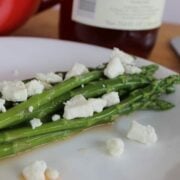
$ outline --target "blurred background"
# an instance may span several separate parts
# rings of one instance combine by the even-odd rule
[[[0,0],[0,7],[3,3],[5,4],[8,2],[13,2],[14,10],[10,15],[12,19],[19,15],[24,23],[25,24],[14,24],[19,28],[14,28],[12,33],[12,30],[1,34],[0,35],[20,36],[37,37],[41,37],[57,39],[61,38],[67,40],[78,40],[76,36],[75,39],[73,34],[84,37],[78,38],[83,42],[93,44],[89,41],[94,41],[92,37],[96,37],[97,43],[102,35],[103,42],[107,42],[108,46],[111,42],[106,39],[110,39],[114,47],[115,46],[126,51],[125,43],[128,48],[132,48],[126,52],[147,58],[153,61],[163,65],[180,73],[180,55],[176,51],[172,45],[172,40],[179,38],[177,43],[180,52],[180,0],[166,0],[166,4],[164,10],[163,16],[162,23],[161,27],[159,29],[160,22],[155,30],[150,28],[146,33],[146,29],[139,29],[139,35],[136,31],[138,31],[137,29],[127,32],[123,33],[123,31],[128,31],[125,27],[124,30],[120,29],[118,33],[114,31],[110,33],[108,30],[103,33],[100,32],[100,28],[95,31],[90,25],[88,30],[84,27],[82,22],[78,24],[78,21],[72,21],[71,14],[72,0],[31,0],[26,1],[22,0]],[[61,5],[56,5],[51,8],[44,11],[40,13],[34,13],[38,11],[38,8],[42,10],[47,8],[41,8],[40,3],[45,2],[51,2],[62,2],[61,18],[59,11]],[[3,11],[0,11],[2,16],[0,25],[2,24],[2,28],[7,29],[5,25],[9,27],[8,23],[8,19],[3,19]],[[147,14],[148,9],[150,16],[157,16],[153,13],[153,10],[157,10],[159,8],[150,9],[151,8],[145,9],[143,8]],[[163,7],[162,0],[157,0],[157,3],[153,3],[156,6]],[[138,54],[134,53],[133,49],[138,48],[141,53],[145,53],[148,55],[140,54],[137,50]],[[136,40],[139,46],[143,46],[144,49],[133,44]],[[8,11],[8,7],[4,5],[4,12]],[[115,42],[117,42],[123,47],[116,46]],[[151,53],[144,52],[149,48]],[[108,1],[101,1],[104,3],[100,5],[108,3]],[[27,17],[22,15],[24,10]],[[91,32],[92,34],[86,34],[86,32]],[[22,3],[17,5],[17,1]],[[124,41],[120,43],[119,39],[122,40]],[[144,2],[147,3],[151,3],[151,1]],[[88,41],[87,40],[88,37],[91,37]],[[146,45],[150,46],[147,49]],[[88,2],[88,0],[81,0]],[[30,4],[26,5],[28,1]],[[34,4],[31,9],[28,8],[32,6]],[[133,24],[129,22],[130,26]],[[143,37],[145,42],[143,44]],[[142,11],[138,11],[137,14]],[[82,32],[85,31],[84,35]],[[98,34],[93,34],[95,32]],[[112,38],[109,36],[111,34]],[[1,22],[4,21],[4,24]],[[156,2],[156,0],[152,1]],[[137,6],[137,2],[135,5]],[[26,8],[28,12],[26,12]],[[79,27],[79,31],[77,30]],[[104,33],[108,33],[105,35]],[[119,1],[116,2],[120,3]],[[23,17],[25,20],[24,22]]]
[[[166,0],[166,4],[164,12],[164,16],[163,20],[167,22],[178,23],[180,23],[180,0]]]

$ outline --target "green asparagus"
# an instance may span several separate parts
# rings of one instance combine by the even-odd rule
[[[147,87],[143,89],[136,90],[130,94],[130,96],[125,100],[119,104],[106,109],[100,113],[95,114],[93,117],[83,118],[78,119],[74,120],[62,120],[58,122],[54,122],[46,123],[42,126],[38,128],[33,130],[30,128],[23,128],[7,131],[4,132],[0,134],[0,141],[1,143],[11,141],[15,139],[26,137],[34,136],[42,134],[56,131],[69,129],[76,128],[88,127],[98,123],[103,120],[110,119],[114,116],[116,116],[125,112],[130,111],[130,112],[134,110],[140,104],[143,108],[147,107],[147,104],[153,99],[154,102],[154,95],[156,96],[155,97],[160,95],[164,93],[166,93],[167,88],[175,83],[179,77],[179,76],[174,75],[169,77],[162,80],[155,80],[152,84]],[[174,106],[170,103],[163,101],[158,102],[157,100],[160,109],[168,109],[172,107]],[[153,109],[157,108],[157,104],[156,106],[151,105],[151,107],[156,107]],[[144,103],[146,106],[142,106]]]
[[[29,112],[28,109],[31,106],[33,106],[34,110],[38,109],[43,105],[54,99],[59,96],[81,85],[81,84],[85,84],[93,80],[97,79],[102,75],[102,71],[94,71],[78,76],[74,77],[59,84],[58,84],[49,90],[45,91],[41,94],[36,95],[31,97],[31,98],[26,101],[21,103],[14,107],[10,109],[5,113],[1,113],[0,116],[0,129],[20,123],[34,117],[35,111],[33,112]]]
[[[12,156],[24,151],[29,150],[36,147],[40,145],[49,144],[47,143],[56,141],[60,140],[63,140],[68,137],[76,133],[78,133],[82,131],[83,129],[88,128],[94,125],[109,123],[113,121],[115,116],[110,116],[106,117],[105,114],[103,117],[101,114],[101,120],[96,117],[97,118],[92,117],[88,119],[86,118],[82,118],[81,124],[79,127],[77,126],[76,125],[76,129],[71,129],[59,131],[48,131],[43,133],[43,134],[36,136],[28,136],[27,138],[17,139],[11,142],[3,144],[1,144],[0,149],[0,159]],[[119,110],[119,114],[123,114],[132,112],[139,109],[143,106],[144,107],[146,107],[146,103],[145,104],[141,102],[137,102],[133,107],[127,107],[121,110],[121,113]],[[72,121],[63,120],[67,122],[74,122]],[[58,123],[56,122],[54,122],[54,125]],[[77,122],[79,120],[75,120],[77,124]],[[147,103],[148,106],[150,104],[148,103]],[[83,122],[84,120],[84,124]]]
[[[66,93],[62,96],[56,98],[46,104],[35,110],[34,111],[33,116],[41,119],[45,117],[47,116],[45,115],[51,114],[59,110],[62,103],[66,101],[72,97],[77,95],[80,94],[81,94],[87,98],[96,97],[108,92],[121,90],[125,90],[126,92],[137,88],[143,87],[151,83],[153,78],[152,76],[148,77],[141,75],[135,75],[137,76],[129,75],[123,75],[111,80],[104,80],[97,82],[90,83],[83,88],[79,88]]]
[[[79,86],[79,85],[88,83],[90,81],[97,79],[102,76],[102,71],[98,70],[100,71],[93,71],[84,75],[78,76],[59,84],[55,86],[51,89],[39,95],[34,96],[25,102],[21,103],[16,106],[11,108],[5,113],[1,113],[0,116],[0,129],[2,129],[6,127],[10,127],[12,126],[31,119],[35,117],[39,117],[40,118],[45,117],[48,113],[52,113],[56,111],[58,106],[64,101],[71,97],[72,96],[70,96],[66,94],[62,97],[61,95]],[[151,65],[143,67],[142,68],[142,74],[147,74],[151,75],[157,70],[157,66],[155,65]],[[33,106],[34,110],[33,112],[29,112],[28,110],[29,106]]]
[[[10,143],[6,144],[2,144],[0,147],[0,159],[3,158],[15,155],[20,152],[21,152],[32,149],[33,148],[40,145],[47,144],[47,143],[57,141],[66,139],[68,137],[81,131],[81,129],[77,129],[73,130],[68,130],[62,131],[46,134],[39,136],[32,137],[14,141]]]
[[[57,140],[61,140],[85,129],[101,124],[110,123],[114,121],[118,115],[127,114],[140,109],[145,110],[149,109],[158,110],[166,110],[175,106],[169,102],[159,99],[160,96],[165,93],[173,93],[175,90],[174,85],[180,82],[180,75],[173,75],[163,79],[158,80],[153,77],[154,72],[158,69],[158,65],[150,65],[148,66],[142,67],[142,72],[139,74],[131,75],[125,74],[113,79],[107,79],[103,76],[102,69],[98,69],[83,75],[72,78],[54,86],[49,90],[45,91],[41,94],[33,96],[26,101],[10,109],[5,113],[0,113],[0,129],[4,130],[0,132],[0,159],[3,158],[15,155],[20,152],[28,150],[40,145],[46,144]],[[105,93],[111,92],[112,91],[118,91],[120,95],[125,95],[126,98],[119,104],[110,107],[105,109],[100,113],[95,113],[92,117],[84,118],[79,118],[72,120],[63,119],[59,121],[45,123],[40,127],[33,129],[30,127],[25,127],[13,129],[12,130],[3,129],[29,120],[35,117],[38,118],[44,118],[60,109],[63,103],[75,95],[82,94],[87,98],[100,96]],[[29,113],[28,108],[33,105],[34,111]],[[84,83],[85,87],[78,87]],[[97,79],[102,78],[101,80],[93,82],[90,81],[99,80]]]

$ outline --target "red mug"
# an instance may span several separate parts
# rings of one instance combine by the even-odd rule
[[[17,0],[0,0],[0,35],[6,35],[12,32],[16,29],[22,25],[34,14],[38,12],[40,12],[60,2],[60,0]]]

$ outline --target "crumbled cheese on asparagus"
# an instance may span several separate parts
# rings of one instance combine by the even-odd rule
[[[136,66],[132,65],[124,65],[125,71],[125,73],[130,74],[138,74],[142,72],[142,69]]]
[[[54,114],[52,117],[52,121],[55,121],[53,122],[60,120],[61,118],[62,117],[58,114]]]
[[[41,82],[43,85],[45,90],[47,90],[53,87],[51,84],[44,81],[41,81]]]
[[[103,95],[102,98],[104,100],[107,102],[106,107],[107,107],[120,103],[120,98],[118,94],[118,92],[113,92],[115,91],[108,93]]]
[[[110,60],[106,67],[104,71],[104,75],[109,78],[114,78],[125,73],[130,74],[136,74],[141,72],[142,71],[141,68],[137,67],[133,56],[128,54],[124,52],[119,50],[118,48],[114,48],[111,55]]]
[[[10,101],[17,102],[26,101],[28,96],[26,87],[24,83],[25,82],[19,81],[6,81],[2,82],[0,86],[0,90],[2,94],[3,99],[8,100],[6,101]]]
[[[42,124],[41,120],[37,118],[32,118],[34,119],[30,120],[30,122],[32,129],[34,129],[41,126]]]
[[[69,79],[70,78],[75,76],[84,74],[85,73],[89,72],[88,68],[84,65],[79,63],[77,63],[70,69],[71,70],[67,72],[65,76],[65,80]]]
[[[34,107],[33,106],[29,106],[28,110],[29,112],[33,112]]]
[[[111,59],[104,70],[104,75],[109,78],[111,79],[123,74],[124,74],[125,71],[123,65],[119,59],[120,58],[116,58],[116,57],[112,59]]]
[[[133,56],[128,54],[129,53],[125,53],[125,52],[120,50],[117,48],[113,48],[112,54],[111,55],[111,59],[117,58],[121,61],[120,62],[124,64],[135,65],[135,61]]]
[[[66,102],[64,110],[64,114],[63,116],[64,118],[69,120],[71,119],[83,117],[88,117],[93,115],[93,108],[88,101],[89,100],[86,100],[84,96],[80,95],[76,95],[78,96],[75,96],[68,101]]]
[[[106,107],[107,103],[107,101],[103,99],[99,98],[92,98],[88,99],[88,101],[93,108],[94,112],[103,112],[101,111],[105,108],[103,107]]]
[[[0,98],[0,112],[6,112],[5,101],[4,99]]]
[[[55,72],[51,72],[46,74],[42,73],[38,73],[36,76],[36,80],[37,79],[44,82],[49,83],[58,83],[63,81],[62,76],[59,75],[54,73]]]
[[[32,80],[30,81],[25,84],[27,89],[28,96],[30,96],[42,93],[44,89],[44,86],[41,81],[36,80]]]

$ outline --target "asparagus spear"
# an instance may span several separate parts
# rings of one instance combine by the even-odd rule
[[[146,76],[151,76],[158,70],[159,66],[155,64],[150,64],[152,65],[143,66],[141,67],[142,71],[141,74],[148,75]]]
[[[108,80],[110,79],[106,80],[106,79],[101,81],[90,83],[86,86],[83,88],[79,88],[70,92],[67,93],[62,96],[57,98],[41,107],[35,112],[34,116],[41,119],[46,117],[47,115],[56,112],[59,108],[60,110],[60,105],[67,100],[76,95],[81,94],[87,98],[99,96],[105,93],[107,93],[113,91],[117,91],[121,90],[120,95],[120,96],[126,94],[131,91],[137,88],[143,87],[147,85],[154,79],[152,76],[158,69],[158,65],[152,64],[150,65],[141,67],[142,71],[140,74],[132,75],[126,75],[120,76],[114,79]]]
[[[70,91],[66,92],[63,96],[59,96],[52,100],[39,107],[34,109],[33,113],[28,113],[28,108],[24,109],[23,120],[24,121],[29,120],[35,117],[38,118],[42,119],[46,119],[45,117],[49,114],[51,114],[55,112],[59,109],[63,102],[64,102],[74,96],[80,94],[84,95],[86,98],[98,96],[111,91],[115,91],[121,89],[127,90],[130,89],[132,90],[138,87],[142,87],[149,84],[154,78],[152,76],[148,77],[145,76],[144,73],[150,72],[148,71],[154,72],[155,69],[156,71],[156,66],[152,66],[143,67],[143,74],[136,75],[137,76],[131,75],[123,75],[111,80],[109,79],[104,80],[96,82],[90,83],[86,86],[84,88],[80,88]],[[10,112],[8,111],[12,111],[12,109],[16,109],[15,107],[6,112],[6,118]],[[1,117],[2,115],[0,113],[0,126],[1,124]],[[18,108],[21,105],[17,105]],[[26,104],[29,100],[25,102]]]
[[[47,144],[47,143],[57,141],[66,139],[68,137],[81,131],[81,129],[77,129],[73,130],[68,130],[62,131],[46,134],[39,136],[32,137],[18,140],[12,142],[7,144],[2,144],[0,147],[0,159],[11,156],[16,155],[17,153],[32,149],[32,148],[36,147],[40,145]]]
[[[61,98],[60,100],[58,96],[59,96],[73,89],[74,88],[79,86],[79,85],[88,83],[90,81],[97,79],[102,76],[102,71],[100,70],[96,70],[81,76],[76,77],[72,78],[71,79],[57,85],[51,89],[39,95],[34,96],[29,99],[29,100],[9,109],[6,113],[1,113],[0,116],[0,129],[2,129],[6,127],[15,125],[27,120],[31,119],[36,116],[36,117],[40,117],[40,118],[45,116],[49,113],[56,111],[55,107],[57,108],[59,104],[59,102],[62,103]],[[158,66],[154,65],[150,65],[148,66],[142,67],[142,74],[151,74],[151,75],[157,70]],[[28,108],[29,106],[33,106],[34,107],[34,111],[32,113],[28,112]],[[62,98],[63,101],[68,99],[69,97],[68,95],[67,99]],[[45,104],[44,108],[40,108]],[[52,100],[56,98],[58,98],[54,101]]]
[[[62,103],[74,96],[80,94],[81,94],[87,98],[100,96],[100,95],[113,91],[123,90],[127,91],[146,86],[147,85],[151,83],[153,78],[152,77],[148,77],[141,75],[135,75],[137,76],[129,75],[122,75],[124,76],[120,76],[114,79],[109,80],[103,80],[96,82],[90,83],[83,88],[78,88],[69,92],[66,93],[62,96],[56,98],[44,105],[34,111],[33,116],[38,118],[42,119],[48,115],[49,114],[51,114],[59,110]]]
[[[82,131],[83,129],[88,128],[94,125],[96,125],[108,123],[112,122],[114,120],[114,116],[108,118],[106,117],[100,121],[95,122],[96,121],[91,118],[91,121],[95,121],[94,122],[94,123],[89,121],[89,122],[84,123],[84,126],[81,126],[81,128],[71,129],[60,131],[47,132],[44,134],[36,136],[30,137],[25,138],[16,140],[8,143],[2,144],[1,143],[0,150],[0,159],[16,155],[17,153],[32,149],[40,145],[49,144],[47,143],[56,141],[60,140],[63,140],[68,137],[76,133],[78,133]],[[138,109],[143,105],[144,107],[147,106],[143,103],[136,103],[132,110],[130,107],[127,107],[121,110],[120,114],[123,113],[121,114],[132,112]],[[83,119],[83,121],[87,121],[88,120]]]
[[[169,77],[162,80],[155,80],[152,84],[145,88],[141,90],[137,90],[132,93],[131,94],[126,100],[119,104],[106,109],[103,112],[95,114],[93,117],[77,119],[72,121],[64,120],[60,122],[54,122],[54,124],[59,125],[61,125],[59,127],[67,128],[69,133],[67,136],[72,134],[70,133],[75,131],[71,129],[73,124],[74,128],[82,129],[87,128],[97,124],[111,122],[117,115],[122,114],[136,110],[142,106],[142,100],[146,102],[152,98],[154,96],[158,95],[158,96],[164,93],[166,93],[167,89],[169,86],[180,82],[180,77],[179,75],[175,75],[173,76],[169,76]],[[46,131],[43,133],[48,133],[43,135],[17,140],[11,142],[0,146],[0,158],[4,158],[26,150],[44,144],[51,142],[55,141],[53,140],[61,139],[64,131],[49,133],[50,131]],[[47,128],[52,129],[52,125]],[[37,129],[40,130],[40,128]]]
[[[78,76],[74,77],[70,79],[58,84],[49,90],[45,91],[41,94],[36,95],[31,97],[31,98],[24,102],[10,109],[5,113],[1,113],[0,116],[0,129],[26,121],[26,120],[31,118],[34,117],[34,112],[30,113],[28,110],[29,105],[30,106],[33,106],[35,110],[39,108],[43,105],[54,99],[59,96],[62,95],[68,91],[72,90],[72,89],[77,87],[81,85],[81,84],[85,84],[93,80],[97,79],[102,75],[102,71],[94,71]]]
[[[161,111],[163,111],[167,110],[172,109],[175,105],[171,103],[164,100],[158,99],[158,100],[146,102],[146,105],[143,107],[140,108],[145,110],[149,109]]]
[[[75,128],[89,127],[94,125],[99,122],[108,119],[112,119],[113,116],[116,116],[125,112],[130,112],[135,109],[136,109],[136,106],[139,107],[139,102],[143,109],[152,101],[151,100],[152,98],[154,102],[154,96],[156,97],[163,93],[166,93],[167,88],[175,83],[176,83],[177,79],[180,78],[179,76],[171,76],[162,80],[155,80],[152,84],[145,88],[141,90],[137,90],[131,93],[129,97],[121,103],[119,104],[106,109],[100,113],[95,114],[93,117],[74,119],[76,120],[63,120],[55,122],[46,123],[42,126],[33,130],[32,129],[27,127],[8,131],[4,131],[6,132],[0,134],[0,141],[1,143],[11,141],[15,139],[26,137],[34,136],[51,132]],[[160,101],[162,102],[158,102],[159,108],[160,109],[168,109],[172,107],[173,107],[173,105],[169,103],[165,103],[165,101]],[[157,109],[157,105],[153,106],[151,104],[151,106]],[[144,103],[146,106],[142,106]]]

